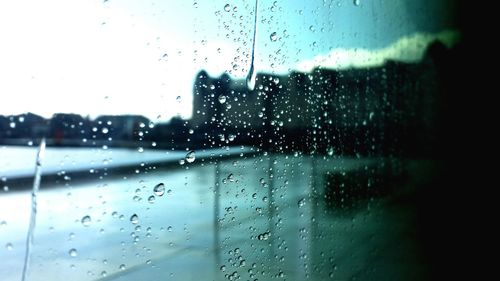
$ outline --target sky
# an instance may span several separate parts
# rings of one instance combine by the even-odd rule
[[[146,116],[155,122],[164,122],[175,116],[191,117],[193,81],[199,70],[206,69],[210,75],[216,76],[225,72],[236,78],[245,77],[250,67],[255,1],[184,0],[172,1],[126,0],[31,0],[5,1],[0,2],[0,114],[5,115],[30,112],[49,117],[56,112],[75,113],[94,118],[103,114],[137,114]],[[363,67],[381,64],[387,59],[419,61],[428,43],[439,37],[447,45],[453,45],[460,36],[454,25],[453,0],[289,0],[265,1],[259,0],[255,58],[255,71],[282,74],[293,70],[308,71],[317,66],[332,68]]]

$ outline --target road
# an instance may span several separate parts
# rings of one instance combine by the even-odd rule
[[[199,161],[196,165],[179,165],[175,167],[138,166],[137,172],[109,171],[88,177],[74,178],[51,182],[43,182],[38,198],[38,210],[34,245],[31,257],[28,280],[180,280],[340,280],[419,280],[422,276],[412,230],[411,215],[406,208],[385,206],[382,199],[371,200],[361,208],[344,213],[327,212],[322,195],[326,173],[341,173],[351,170],[364,169],[378,163],[379,159],[315,158],[307,156],[253,154],[232,159]],[[0,280],[21,280],[21,276],[30,211],[30,192],[10,190],[0,196],[0,266]],[[154,186],[164,183],[165,194],[155,195]],[[90,222],[82,224],[82,218],[90,216]]]

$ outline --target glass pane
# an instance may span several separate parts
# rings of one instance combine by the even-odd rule
[[[462,33],[457,22],[457,11],[455,1],[408,0],[218,1],[47,0],[0,2],[0,92],[3,104],[0,115],[0,276],[6,280],[261,280],[420,280],[435,277],[435,265],[425,222],[425,205],[439,170],[446,105],[449,99],[451,73],[457,72],[453,61],[462,54]]]

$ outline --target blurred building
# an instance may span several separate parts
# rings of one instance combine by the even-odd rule
[[[285,150],[297,148],[313,150],[371,155],[425,152],[431,146],[436,128],[434,123],[439,95],[439,88],[434,57],[430,51],[421,63],[405,63],[390,61],[383,66],[370,68],[338,70],[316,69],[309,73],[293,72],[287,75],[258,74],[255,91],[249,91],[244,80],[233,80],[226,73],[220,77],[210,77],[205,71],[201,71],[196,78],[193,91],[194,99],[191,126],[207,134],[207,140],[212,142],[223,140],[232,133],[236,139],[235,143],[258,144],[264,148],[271,148]]]

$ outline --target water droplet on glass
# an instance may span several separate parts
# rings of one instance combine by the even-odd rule
[[[161,183],[157,184],[153,189],[153,193],[154,191],[155,195],[159,196],[163,196],[165,192],[165,187],[163,183]]]
[[[265,232],[263,233],[258,235],[258,240],[268,240],[270,235],[270,233],[269,232]]]
[[[298,202],[298,206],[301,207],[305,205],[306,204],[306,200],[304,197],[302,200],[301,198]]]
[[[255,58],[255,52],[257,28],[258,8],[258,3],[256,0],[255,5],[254,16],[254,28],[252,45],[252,49],[250,66],[249,71],[246,77],[246,81],[248,89],[252,92],[255,88],[256,80],[256,73],[254,64]]]
[[[272,32],[270,36],[270,40],[273,42],[277,41],[278,37],[276,32]]]
[[[68,251],[70,252],[68,252],[71,257],[76,257],[77,255],[78,254],[76,249],[73,248]]]
[[[13,248],[13,244],[9,242],[9,243],[6,244],[5,247],[8,251],[11,251]]]
[[[182,99],[181,96],[177,96],[176,99],[176,101],[180,103]]]
[[[226,101],[226,96],[225,95],[221,95],[218,97],[218,101],[222,104],[224,104]]]
[[[152,195],[148,197],[148,202],[152,204],[153,203],[154,203],[156,198],[154,197],[156,196]]]
[[[195,160],[195,152],[193,151],[189,151],[186,155],[185,160],[189,163],[193,163]]]
[[[224,10],[227,12],[229,12],[231,9],[229,4],[227,4],[224,6]]]
[[[139,222],[139,218],[137,214],[133,214],[130,218],[130,220],[133,224],[137,224]]]
[[[86,227],[90,226],[91,222],[91,217],[89,216],[84,216],[81,220],[82,225]]]
[[[119,267],[120,270],[125,270],[126,268],[127,267],[123,264],[122,263]]]
[[[250,91],[252,91],[255,89],[256,79],[256,73],[254,67],[254,65],[252,64],[249,71],[247,76],[246,79],[247,86]]]
[[[359,6],[360,4],[360,0],[353,0],[353,4],[356,6]]]

